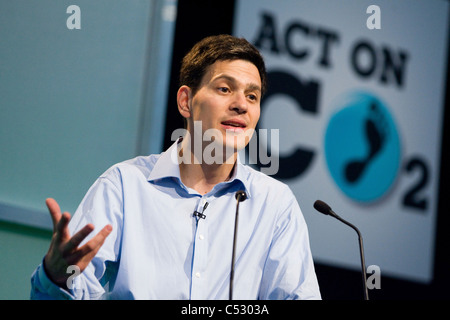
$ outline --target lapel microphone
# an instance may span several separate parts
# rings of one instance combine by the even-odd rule
[[[204,212],[208,206],[208,204],[210,203],[206,202],[203,207],[202,212],[198,212],[197,210],[194,211],[193,216],[197,218],[197,222],[201,217],[201,219],[205,219],[206,218],[206,214],[205,216]]]

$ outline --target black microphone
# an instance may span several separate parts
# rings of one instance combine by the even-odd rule
[[[238,225],[239,207],[239,203],[247,199],[247,196],[245,192],[241,190],[236,192],[235,197],[237,200],[236,206],[235,223],[234,231],[233,248],[232,255],[231,268],[230,277],[229,296],[229,300],[232,300],[233,288],[234,272],[235,258],[236,244]]]
[[[366,280],[366,272],[364,254],[363,246],[363,242],[361,234],[357,227],[345,220],[340,217],[333,211],[329,205],[324,202],[320,200],[316,200],[314,204],[314,208],[318,211],[326,215],[329,215],[335,218],[354,229],[358,234],[360,253],[362,273],[363,284],[364,294],[364,299],[369,301],[368,290]]]
[[[198,212],[197,210],[194,211],[193,216],[197,218],[197,222],[200,218],[204,219],[206,218],[206,214],[205,216],[204,212],[208,206],[208,202],[206,202],[203,207],[202,212]]]

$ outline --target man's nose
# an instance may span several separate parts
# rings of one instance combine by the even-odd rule
[[[235,96],[233,101],[230,106],[230,109],[234,111],[239,114],[246,113],[248,108],[248,102],[246,98],[244,93],[237,93]]]

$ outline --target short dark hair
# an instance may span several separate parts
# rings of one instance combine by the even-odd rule
[[[194,95],[199,88],[202,79],[208,67],[217,61],[236,60],[245,60],[254,64],[259,72],[261,80],[261,94],[264,95],[267,85],[267,77],[264,60],[257,48],[243,38],[239,38],[229,35],[221,34],[207,37],[195,44],[183,59],[180,72],[180,86],[185,85],[191,88]]]

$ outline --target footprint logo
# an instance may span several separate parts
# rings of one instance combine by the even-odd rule
[[[357,201],[368,202],[376,200],[387,192],[396,178],[400,164],[400,140],[395,122],[386,105],[375,96],[365,92],[355,92],[344,96],[335,107],[338,111],[330,118],[325,135],[325,155],[328,168],[334,180],[342,191],[348,196]]]
[[[382,148],[386,140],[387,128],[385,119],[377,106],[377,102],[373,101],[370,107],[369,117],[364,122],[365,136],[369,149],[368,155],[361,159],[352,160],[345,167],[345,176],[348,182],[353,183],[358,181],[366,168],[380,151]]]

